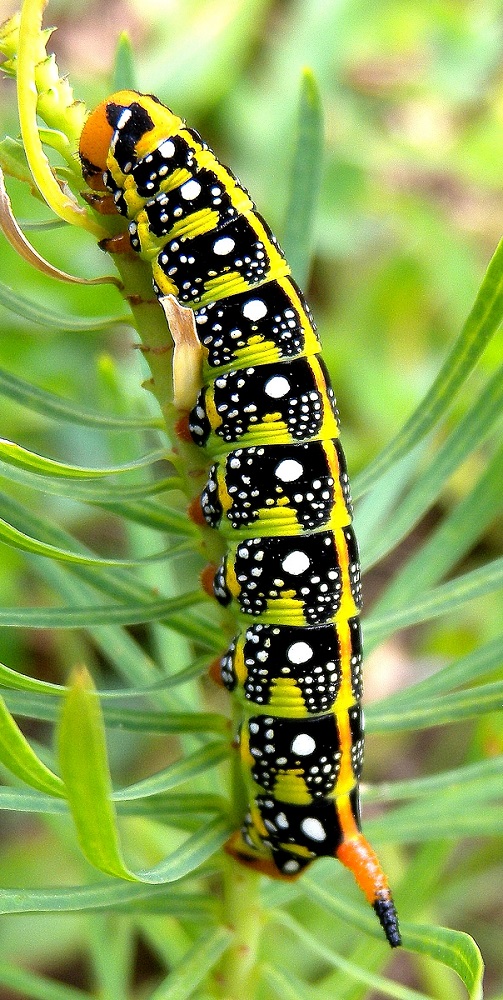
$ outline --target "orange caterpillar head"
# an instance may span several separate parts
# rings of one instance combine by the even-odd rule
[[[103,174],[107,168],[113,136],[117,129],[124,129],[124,136],[128,133],[130,142],[135,154],[139,157],[144,154],[150,142],[153,148],[160,134],[166,136],[178,130],[182,124],[181,120],[151,95],[144,95],[132,90],[123,90],[115,93],[102,102],[88,117],[81,134],[79,150],[84,178],[90,187],[96,191],[104,191]]]
[[[106,169],[110,146],[115,129],[111,116],[111,109],[118,107],[125,109],[129,108],[131,104],[138,101],[140,95],[134,91],[124,90],[115,93],[99,104],[89,116],[82,131],[79,146],[79,151],[84,179],[93,190],[104,191],[103,173]]]

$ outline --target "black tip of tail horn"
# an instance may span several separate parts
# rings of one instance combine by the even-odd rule
[[[374,903],[373,907],[376,913],[390,945],[393,948],[400,946],[402,942],[398,924],[398,919],[394,904],[391,898],[387,895],[377,899]]]

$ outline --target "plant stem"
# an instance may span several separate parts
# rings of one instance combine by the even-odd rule
[[[259,886],[260,876],[252,870],[237,864],[232,858],[225,856],[223,868],[223,913],[225,924],[232,930],[234,937],[232,944],[225,953],[214,975],[216,997],[220,1000],[254,1000],[256,983],[257,952],[263,927],[263,914],[259,894]]]
[[[165,421],[167,433],[173,448],[178,476],[181,481],[181,489],[189,502],[199,495],[206,481],[209,461],[197,445],[181,440],[176,433],[176,425],[181,415],[173,403],[173,379],[172,375],[173,341],[165,316],[152,289],[152,275],[150,266],[139,258],[124,254],[116,254],[114,259],[124,284],[124,294],[128,301],[134,317],[137,331],[142,341],[142,348],[153,377],[145,386],[157,399]],[[218,563],[225,550],[225,544],[217,532],[207,526],[200,526],[198,549],[207,561]]]
[[[153,293],[150,267],[139,259],[117,254],[115,261],[124,284],[124,293],[130,305],[152,375],[151,381],[145,386],[155,395],[164,416],[168,435],[179,458],[177,472],[181,479],[182,489],[189,501],[199,494],[206,479],[207,471],[205,460],[200,449],[177,438],[175,427],[179,414],[173,404],[172,363],[172,342],[165,316]],[[231,928],[234,935],[233,942],[224,954],[212,980],[215,996],[222,1000],[252,1000],[255,994],[256,956],[263,924],[263,918],[259,895],[259,874],[238,864],[229,855],[224,855],[222,865],[222,923]],[[236,807],[238,825],[246,807],[239,761],[235,752],[231,770],[229,797]],[[221,537],[212,528],[200,527],[199,550],[212,561],[218,561],[226,547]],[[227,624],[234,630],[228,615],[223,617],[224,631]],[[224,633],[222,639],[225,647]]]

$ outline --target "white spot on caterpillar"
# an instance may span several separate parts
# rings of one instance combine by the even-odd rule
[[[321,823],[317,818],[312,817],[308,817],[303,819],[300,825],[302,830],[311,840],[322,841],[326,838],[326,833]]]
[[[180,187],[180,193],[183,199],[188,200],[194,199],[200,194],[201,190],[201,185],[196,179],[191,179],[186,182]]]
[[[168,139],[159,145],[158,151],[162,157],[167,159],[173,157],[175,153],[175,146],[172,140]]]
[[[117,129],[120,130],[125,126],[132,116],[132,111],[128,108],[124,108],[117,122]]]
[[[290,383],[285,377],[276,375],[270,378],[265,385],[264,390],[267,395],[273,398],[280,398],[286,395],[290,390]]]
[[[231,253],[235,246],[235,241],[229,237],[223,237],[215,241],[213,245],[213,251],[216,255],[223,256]]]
[[[285,874],[293,874],[299,871],[300,866],[298,862],[292,859],[287,861],[283,866],[282,869]]]
[[[277,478],[284,482],[291,482],[297,480],[303,473],[303,466],[298,462],[292,459],[285,459],[279,463],[275,470],[275,474]]]
[[[316,747],[315,741],[311,736],[306,733],[301,733],[296,736],[291,745],[291,752],[299,756],[306,756],[312,754]]]
[[[242,312],[244,317],[252,321],[256,321],[264,317],[267,313],[267,307],[264,301],[259,299],[250,299],[243,305]]]
[[[294,550],[288,554],[282,562],[282,568],[291,575],[300,575],[306,571],[310,564],[310,561],[306,553],[299,550]]]
[[[303,663],[309,660],[313,655],[313,651],[309,644],[305,642],[299,641],[290,646],[287,652],[287,656],[290,662],[297,664]]]
[[[279,812],[275,818],[276,824],[279,828],[283,829],[287,829],[289,825],[288,820],[284,812]]]

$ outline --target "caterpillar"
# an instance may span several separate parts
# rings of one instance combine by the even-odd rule
[[[276,239],[235,175],[219,162],[201,136],[154,97],[127,90],[112,95],[91,113],[82,132],[79,149],[84,177],[102,211],[115,211],[129,218],[129,246],[152,265],[154,291],[165,310],[172,299],[189,312],[204,359],[192,408],[180,427],[204,452],[212,468],[192,515],[223,534],[227,551],[219,567],[211,570],[213,594],[222,605],[236,607],[242,627],[219,662],[217,679],[239,699],[243,719],[237,740],[249,805],[242,827],[225,847],[237,860],[275,878],[294,879],[317,857],[334,856],[350,869],[378,917],[391,948],[401,944],[397,916],[386,877],[373,850],[361,832],[359,785],[363,758],[361,606],[360,571],[346,464],[340,443],[338,411],[311,313]]]

